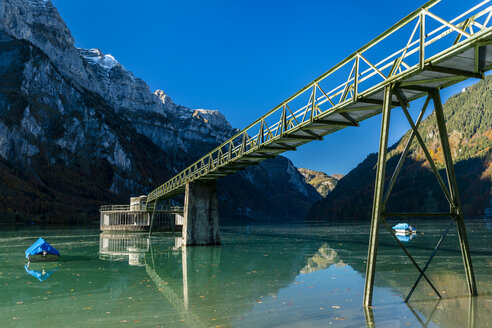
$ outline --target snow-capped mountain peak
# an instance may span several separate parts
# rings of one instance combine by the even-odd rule
[[[93,48],[95,49],[80,49],[82,57],[86,59],[93,64],[96,64],[100,66],[109,72],[110,70],[116,66],[121,66],[119,62],[110,54],[104,55],[99,49]]]

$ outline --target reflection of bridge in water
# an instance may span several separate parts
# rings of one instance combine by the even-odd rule
[[[143,266],[158,290],[186,323],[189,327],[209,327],[210,323],[204,320],[205,315],[201,313],[201,305],[209,299],[213,306],[219,307],[223,304],[230,304],[229,300],[239,295],[251,299],[250,304],[254,304],[259,297],[265,294],[272,295],[277,293],[279,289],[286,287],[292,282],[299,273],[313,272],[326,269],[329,265],[340,261],[334,251],[325,243],[301,247],[297,257],[288,252],[282,253],[281,249],[272,252],[272,248],[266,244],[260,252],[264,253],[268,252],[268,258],[263,254],[256,259],[251,255],[247,261],[240,259],[236,252],[225,250],[221,247],[207,248],[193,248],[181,246],[181,237],[173,237],[159,238],[157,250],[152,244],[148,234],[130,234],[105,232],[100,234],[100,259],[114,261],[128,261],[130,265]],[[237,286],[237,279],[242,276],[250,278],[252,270],[263,276],[254,280],[256,287]],[[279,273],[273,274],[267,270],[263,271],[264,267],[274,268],[279,261],[283,265],[290,263],[287,268]],[[234,308],[235,315],[229,314],[233,318],[249,309],[242,305]],[[237,264],[230,266],[225,265],[228,260],[237,258]],[[217,295],[212,296],[203,290],[207,288],[213,290]],[[308,261],[304,257],[305,253],[314,255]],[[259,270],[248,268],[253,262]],[[239,287],[240,290],[234,289],[230,292],[232,287]]]
[[[365,250],[360,243],[345,239],[335,239],[331,241],[309,241],[296,237],[290,237],[293,248],[284,248],[289,238],[283,239],[270,235],[263,243],[257,238],[237,242],[242,246],[231,249],[224,247],[191,248],[177,246],[175,238],[170,236],[154,238],[153,244],[147,234],[109,234],[105,231],[100,238],[100,257],[106,260],[129,261],[130,265],[142,266],[154,284],[157,291],[162,294],[186,325],[192,327],[211,327],[209,312],[211,308],[223,311],[224,318],[213,325],[232,325],[237,318],[254,311],[254,304],[264,296],[274,297],[294,283],[299,275],[308,275],[335,267],[356,269],[361,279],[365,267],[363,261]],[[469,298],[453,298],[437,303],[433,301],[419,301],[406,306],[409,315],[413,314],[419,324],[425,327],[431,322],[447,323],[457,322],[465,326],[469,320],[474,328],[476,302],[468,303]],[[369,308],[365,313],[368,327],[375,327],[386,322],[392,308],[382,305],[373,309]],[[403,293],[399,279],[400,275],[384,274],[385,280],[377,282],[376,288],[389,289],[391,293]],[[458,281],[465,287],[461,278],[454,273],[437,277],[437,285],[456,285]],[[386,261],[381,265],[381,271],[388,272],[394,271],[394,264]],[[458,318],[456,307],[461,311]],[[463,316],[463,311],[471,315]],[[483,310],[482,302],[478,307]],[[381,316],[386,319],[377,321]],[[459,292],[466,293],[466,288]]]
[[[163,280],[155,270],[154,263],[151,264],[146,262],[145,265],[146,271],[150,278],[154,282],[158,289],[165,297],[177,312],[181,313],[189,326],[194,327],[207,327],[207,325],[200,320],[193,312],[189,310],[188,281],[188,276],[186,248],[183,248],[178,252],[181,253],[182,273],[182,294],[180,295],[175,292],[168,282]],[[152,260],[153,262],[153,254],[151,254]]]

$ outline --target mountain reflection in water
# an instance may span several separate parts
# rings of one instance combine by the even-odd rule
[[[141,235],[141,245],[151,244],[144,258],[146,271],[157,289],[190,327],[209,327],[212,321],[224,326],[255,327],[269,326],[296,327],[301,322],[306,326],[321,326],[330,322],[339,326],[353,326],[354,322],[363,322],[370,327],[395,327],[408,325],[450,327],[487,327],[488,320],[477,318],[476,313],[489,313],[492,308],[492,301],[485,298],[468,298],[462,273],[459,269],[460,254],[448,247],[442,252],[454,254],[438,265],[441,269],[430,273],[431,279],[444,293],[449,292],[452,298],[437,300],[424,281],[415,301],[407,305],[402,302],[418,273],[400,253],[383,249],[383,255],[378,268],[378,278],[375,294],[376,306],[362,311],[361,302],[366,250],[357,238],[353,239],[345,232],[336,236],[331,244],[301,235],[293,236],[284,236],[282,231],[274,235],[260,231],[256,236],[249,226],[243,234],[234,236],[234,244],[214,247],[180,247],[180,238],[166,240],[153,238],[153,242],[145,235]],[[422,248],[432,248],[431,237],[426,244],[417,245],[415,253],[426,253]],[[317,311],[312,311],[315,303],[321,304]],[[457,263],[458,270],[449,270],[450,264],[453,268]],[[213,313],[220,313],[219,318],[213,318]],[[319,289],[320,285],[328,287]],[[121,242],[114,245],[125,245]]]
[[[28,230],[8,230],[1,236],[0,269],[0,321],[2,327],[49,327],[53,326],[88,327],[150,326],[171,327],[358,327],[489,327],[492,320],[492,238],[483,221],[467,225],[480,297],[468,299],[457,235],[450,232],[428,270],[429,277],[445,298],[439,302],[424,280],[420,283],[408,305],[402,302],[418,276],[418,272],[388,234],[382,231],[379,249],[373,307],[364,312],[362,298],[369,225],[313,225],[222,227],[222,246],[180,248],[180,240],[169,233],[158,233],[149,238],[147,234],[118,234],[81,229],[32,231]],[[31,235],[48,237],[62,254],[55,273],[42,282],[25,271],[24,249],[33,241]],[[418,263],[425,263],[442,231],[442,225],[426,222],[418,225],[419,235],[406,245]]]

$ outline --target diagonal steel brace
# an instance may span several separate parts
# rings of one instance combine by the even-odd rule
[[[409,113],[405,104],[404,97],[402,92],[400,88],[395,88],[395,93],[397,97],[400,101],[400,105],[406,117],[409,122],[414,133],[431,167],[431,168],[435,175],[441,188],[443,191],[447,200],[451,207],[455,206],[454,202],[452,199],[450,192],[440,174],[435,163],[430,154],[422,138]]]
[[[383,206],[385,207],[386,204],[393,188],[397,178],[398,177],[409,152],[411,145],[415,136],[415,132],[412,130],[411,134],[408,140],[404,150],[395,169],[393,174],[390,180],[385,194],[383,200]],[[428,105],[430,101],[430,97],[428,96],[421,111],[415,125],[417,130],[422,120]]]

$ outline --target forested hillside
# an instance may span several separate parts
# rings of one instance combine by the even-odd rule
[[[444,110],[452,153],[464,211],[466,217],[482,216],[490,203],[492,167],[491,155],[492,137],[492,75],[465,90],[449,99],[444,103]],[[314,205],[305,218],[323,220],[327,219],[344,220],[370,219],[371,214],[377,154],[371,154],[348,174],[327,197]],[[388,202],[387,211],[444,211],[448,209],[447,202],[420,147],[415,140],[410,153],[406,161]],[[446,180],[442,152],[434,112],[423,121],[419,130],[432,156],[439,168],[442,176]],[[386,173],[387,183],[410,135],[410,130],[390,150]]]

